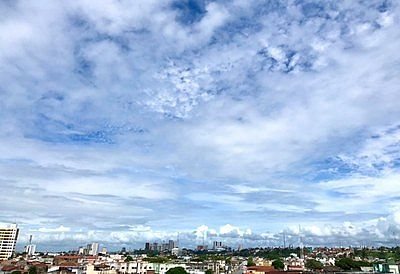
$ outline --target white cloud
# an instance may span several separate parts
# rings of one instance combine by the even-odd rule
[[[43,228],[45,227],[40,228],[37,230],[38,232],[47,233],[58,233],[69,232],[72,230],[68,227],[65,227],[61,225],[62,226],[60,226],[56,228]]]
[[[276,244],[277,230],[300,221],[317,223],[304,228],[304,232],[320,241],[332,242],[337,237],[366,240],[367,236],[378,235],[379,241],[397,226],[398,192],[399,86],[398,67],[399,29],[398,4],[392,3],[384,9],[379,1],[338,3],[334,5],[287,1],[286,5],[277,2],[237,1],[230,3],[207,2],[201,12],[174,8],[172,1],[84,1],[59,5],[48,1],[1,3],[0,42],[0,116],[2,128],[0,138],[1,221],[18,220],[24,229],[41,232],[42,241],[85,241],[113,234],[107,241],[127,242],[173,235],[161,227],[187,231],[187,240],[196,240],[196,232],[206,231],[216,237],[240,236]],[[188,23],[178,19],[186,12],[198,12],[196,20]],[[378,223],[365,232],[360,224],[378,219]],[[68,223],[68,231],[43,235]],[[193,228],[200,223],[208,224],[193,233]],[[268,216],[273,222],[258,222]],[[78,211],[82,218],[75,218]]]

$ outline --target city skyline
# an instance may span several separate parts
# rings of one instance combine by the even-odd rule
[[[346,1],[289,0],[275,1],[249,0],[213,0],[65,1],[59,4],[49,0],[26,1],[0,1],[0,223],[18,223],[20,230],[18,245],[26,245],[31,234],[38,249],[67,249],[84,243],[101,242],[107,247],[140,246],[144,243],[179,237],[182,243],[201,243],[205,236],[218,239],[232,247],[242,242],[248,246],[281,245],[283,234],[297,239],[300,234],[305,245],[397,246],[400,241],[400,37],[400,3],[394,0]]]

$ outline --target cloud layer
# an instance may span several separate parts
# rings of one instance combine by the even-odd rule
[[[399,233],[400,93],[400,56],[399,7],[397,1],[334,1],[227,1],[190,0],[186,1],[84,1],[62,4],[44,1],[3,1],[0,5],[0,222],[19,222],[22,229],[22,241],[31,233],[44,248],[69,248],[89,240],[102,240],[111,245],[139,246],[146,240],[172,237],[180,231],[188,245],[196,242],[200,229],[234,244],[244,240],[247,245],[262,244],[279,245],[282,230],[295,237],[299,223],[309,244],[395,244]]]

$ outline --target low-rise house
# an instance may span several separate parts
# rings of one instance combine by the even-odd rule
[[[273,266],[250,266],[246,268],[246,274],[265,274],[269,273],[276,270],[275,269]]]
[[[88,264],[87,266],[86,264],[86,269],[84,272],[84,274],[117,274],[117,271],[114,269],[107,266],[96,266],[92,264]]]

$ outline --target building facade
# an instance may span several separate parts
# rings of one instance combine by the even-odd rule
[[[10,225],[0,226],[0,261],[2,260],[6,260],[12,257],[15,251],[16,244],[18,236],[19,230],[16,224],[14,224]]]
[[[25,251],[28,257],[29,256],[34,256],[36,252],[36,245],[32,244],[30,244],[25,247]]]

